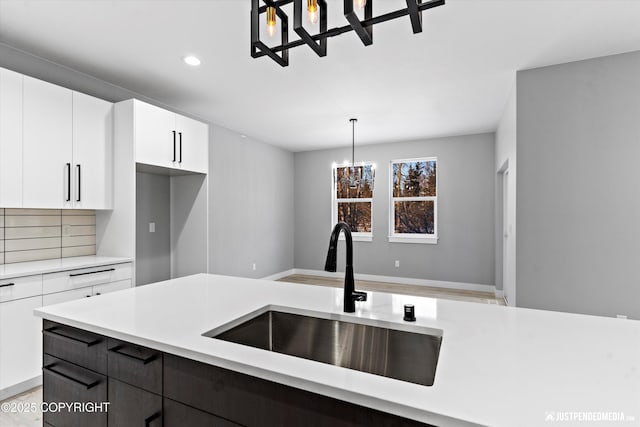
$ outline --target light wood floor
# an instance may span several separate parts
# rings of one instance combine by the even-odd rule
[[[496,298],[493,293],[476,291],[458,290],[414,285],[358,280],[356,280],[356,289],[361,290],[379,292],[386,292],[435,298],[490,304],[505,305],[503,298]],[[279,281],[285,282],[334,287],[342,287],[344,278],[333,278],[295,274],[279,279]]]
[[[13,409],[22,409],[21,405],[29,405],[29,411],[15,412],[7,412],[0,410],[0,427],[40,427],[43,425],[41,408],[42,398],[42,387],[37,387],[26,392],[3,401],[2,404],[16,405]],[[31,412],[31,404],[35,404],[37,408],[36,412]]]

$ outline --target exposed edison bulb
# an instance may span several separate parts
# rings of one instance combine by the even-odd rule
[[[270,37],[273,37],[275,33],[276,29],[276,9],[273,7],[267,7],[266,12],[266,26],[267,32]]]
[[[308,19],[311,24],[313,24],[317,23],[318,19],[318,9],[317,0],[307,0]]]
[[[354,0],[354,5],[359,9],[363,9],[365,6],[367,2],[367,0]]]

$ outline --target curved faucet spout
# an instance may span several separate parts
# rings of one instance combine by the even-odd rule
[[[353,267],[353,244],[350,226],[343,222],[338,222],[334,228],[330,238],[329,248],[325,264],[325,271],[331,272],[335,272],[337,268],[337,249],[340,232],[344,232],[346,244],[346,263],[344,289],[344,312],[355,312],[355,301],[366,301],[367,293],[355,291]]]

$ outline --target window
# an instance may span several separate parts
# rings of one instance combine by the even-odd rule
[[[345,222],[351,227],[353,240],[372,241],[372,211],[375,168],[372,163],[365,163],[358,166],[333,166],[333,202],[332,217],[334,226],[337,222]]]
[[[390,214],[390,231],[389,242],[426,243],[437,244],[437,158],[422,158],[420,159],[392,160],[390,166],[390,183],[391,187]]]

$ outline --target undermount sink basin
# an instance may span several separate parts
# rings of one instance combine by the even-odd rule
[[[442,338],[442,331],[418,327],[414,325],[399,325],[367,319],[358,319],[358,323],[335,314],[310,312],[296,313],[270,307],[266,307],[204,334],[209,337],[351,369],[427,386],[433,385]]]

